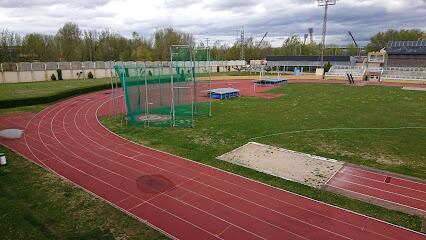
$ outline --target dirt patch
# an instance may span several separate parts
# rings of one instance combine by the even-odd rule
[[[219,156],[218,159],[253,169],[262,172],[315,187],[319,188],[329,180],[343,165],[343,164],[335,160],[302,153],[289,150],[253,142],[251,142],[232,151]]]
[[[171,120],[170,115],[151,114],[150,114],[142,114],[137,117],[137,121],[142,122],[146,122],[144,121],[151,122],[166,122]]]
[[[400,165],[404,164],[404,161],[396,158],[394,158],[387,156],[380,155],[375,158],[378,160],[375,160],[379,163],[390,165]]]

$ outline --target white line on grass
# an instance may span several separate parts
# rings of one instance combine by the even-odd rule
[[[331,131],[350,130],[395,130],[414,129],[426,129],[426,126],[422,126],[418,127],[399,127],[379,128],[334,128],[316,129],[300,130],[285,132],[275,133],[256,137],[250,138],[249,141],[264,138],[276,136],[288,134],[298,133],[313,132]]]

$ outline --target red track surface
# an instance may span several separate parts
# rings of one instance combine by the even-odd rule
[[[98,122],[97,115],[108,113],[110,96],[105,92],[98,92],[73,98],[51,106],[37,114],[26,125],[24,138],[20,140],[10,140],[0,139],[0,142],[43,167],[69,180],[125,212],[157,228],[173,238],[186,239],[371,239],[377,240],[384,239],[426,239],[424,235],[287,192],[213,168],[130,142],[111,133]],[[1,127],[10,127],[7,123]]]
[[[426,216],[426,183],[412,180],[393,175],[349,166],[344,166],[327,184],[327,185],[344,194],[360,198],[366,200],[371,200],[375,203],[394,208],[404,210]]]

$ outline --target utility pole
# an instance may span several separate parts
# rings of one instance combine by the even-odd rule
[[[208,49],[209,46],[209,42],[210,38],[206,37],[208,38],[204,38],[206,39],[206,46]]]
[[[337,0],[317,0],[318,6],[324,6],[324,12],[323,25],[322,38],[321,57],[321,65],[323,68],[324,64],[324,60],[325,44],[326,32],[327,28],[328,12],[328,6],[333,5],[335,5]]]
[[[245,60],[245,56],[244,49],[245,41],[244,28],[243,26],[240,32],[240,60]]]

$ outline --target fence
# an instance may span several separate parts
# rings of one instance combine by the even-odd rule
[[[156,62],[142,61],[113,62],[109,61],[105,62],[100,61],[92,62],[81,62],[75,61],[73,62],[38,62],[0,63],[0,83],[10,83],[27,82],[46,81],[51,80],[52,75],[55,75],[55,78],[58,79],[58,74],[57,70],[61,70],[63,79],[81,79],[88,78],[89,71],[96,78],[104,78],[110,76],[110,69],[115,65],[130,67],[139,66],[162,66],[167,67],[171,63],[168,61],[154,61]],[[246,66],[246,61],[233,60],[231,61],[211,61],[211,67],[216,71],[214,72],[234,71],[234,69],[242,66]],[[196,70],[206,68],[204,61],[195,61],[194,66]],[[176,62],[176,65],[187,66],[188,62]]]

